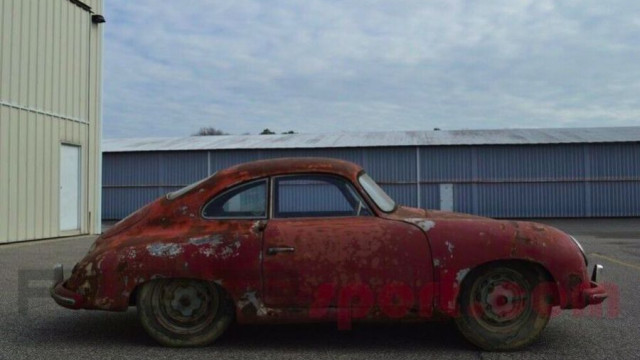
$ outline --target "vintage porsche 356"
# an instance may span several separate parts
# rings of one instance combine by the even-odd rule
[[[171,346],[192,346],[208,344],[220,336],[231,323],[337,321],[340,328],[348,328],[352,321],[424,320],[453,318],[461,333],[472,343],[486,350],[512,350],[534,342],[549,320],[552,307],[579,308],[602,302],[607,296],[603,286],[595,283],[602,267],[595,264],[591,278],[587,272],[587,257],[576,239],[552,227],[530,222],[504,221],[470,215],[398,206],[360,167],[352,163],[326,158],[288,158],[252,162],[231,167],[144,206],[103,233],[64,281],[62,265],[56,264],[51,294],[57,303],[67,308],[121,311],[136,305],[143,328],[160,343]]]

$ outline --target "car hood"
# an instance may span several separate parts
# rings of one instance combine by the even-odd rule
[[[393,218],[402,219],[427,219],[431,220],[450,219],[462,219],[489,220],[490,218],[467,214],[448,211],[434,210],[428,210],[417,208],[402,206],[398,206],[396,210],[391,214]]]

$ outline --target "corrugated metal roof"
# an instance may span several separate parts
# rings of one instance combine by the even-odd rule
[[[171,151],[192,150],[257,149],[320,148],[362,147],[416,146],[533,144],[588,143],[629,142],[640,142],[640,127],[611,127],[607,128],[561,128],[527,129],[473,130],[432,131],[359,132],[316,134],[252,135],[196,136],[172,138],[140,138],[106,139],[102,141],[103,152]]]

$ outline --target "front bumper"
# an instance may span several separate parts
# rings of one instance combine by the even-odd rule
[[[593,269],[590,282],[589,287],[582,290],[582,298],[585,304],[585,306],[599,304],[603,302],[608,296],[607,292],[605,288],[602,284],[597,283],[598,279],[602,276],[603,266],[599,264],[595,264]]]
[[[56,264],[54,267],[54,283],[50,290],[50,294],[56,303],[66,308],[73,309],[78,309],[82,308],[83,304],[83,299],[81,295],[74,292],[64,287],[64,273],[62,264]]]

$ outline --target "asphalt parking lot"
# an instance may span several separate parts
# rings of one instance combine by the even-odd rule
[[[606,301],[603,308],[580,312],[564,311],[553,318],[537,343],[527,349],[513,353],[492,353],[482,352],[469,345],[459,336],[452,323],[402,324],[387,325],[355,324],[351,331],[338,331],[336,324],[234,326],[213,345],[204,348],[186,349],[173,349],[161,347],[148,337],[137,320],[135,308],[123,313],[67,310],[58,306],[46,296],[51,264],[62,262],[68,271],[86,252],[94,237],[81,237],[12,244],[0,246],[0,285],[3,293],[0,299],[0,359],[104,359],[117,358],[140,359],[198,359],[202,358],[267,359],[297,358],[392,359],[418,358],[495,359],[508,358],[531,359],[640,359],[640,219],[595,219],[591,220],[541,220],[573,234],[581,242],[589,255],[590,265],[601,262],[605,267],[603,282],[620,293]]]

